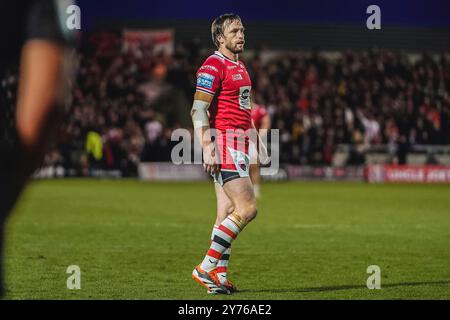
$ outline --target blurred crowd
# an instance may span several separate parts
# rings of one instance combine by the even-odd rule
[[[399,152],[398,162],[403,163],[410,146],[424,144],[439,145],[450,144],[450,60],[448,55],[433,56],[425,54],[414,56],[396,52],[372,50],[361,52],[350,51],[338,53],[306,52],[277,53],[269,50],[255,50],[242,57],[252,78],[255,100],[267,108],[274,128],[280,129],[281,162],[321,165],[330,165],[338,144],[354,145],[356,150],[364,150],[357,146],[389,145]],[[189,113],[194,90],[196,71],[211,50],[201,50],[195,41],[175,46],[174,53],[158,52],[150,45],[126,46],[118,33],[96,33],[85,37],[77,58],[77,72],[71,105],[61,132],[59,145],[47,156],[47,164],[58,164],[75,175],[91,175],[94,170],[114,170],[125,176],[136,176],[138,161],[170,161],[170,152],[174,142],[169,139],[173,130],[180,127],[191,128]],[[362,152],[353,152],[347,164],[362,164],[365,160]]]
[[[137,172],[138,161],[169,161],[172,144],[170,136],[173,129],[190,125],[189,112],[186,99],[179,89],[169,84],[167,79],[170,74],[169,69],[173,62],[173,57],[163,52],[156,53],[151,45],[142,45],[134,47],[127,47],[119,34],[109,33],[94,33],[84,39],[78,54],[76,64],[76,79],[74,85],[72,100],[62,130],[59,145],[47,156],[47,164],[59,165],[67,170],[71,170],[70,175],[88,176],[107,171],[117,171],[123,176],[135,176]]]
[[[307,164],[330,164],[337,145],[346,144],[356,146],[352,150],[364,150],[373,145],[390,145],[399,152],[398,163],[404,163],[407,151],[414,145],[441,145],[450,144],[450,60],[448,56],[442,55],[436,59],[424,53],[413,62],[413,57],[400,53],[372,50],[361,52],[346,52],[335,55],[327,55],[315,52],[307,54],[284,54],[263,62],[263,55],[257,54],[248,61],[253,79],[253,87],[257,96],[256,100],[266,105],[271,115],[274,127],[280,129],[282,157],[283,161]],[[349,160],[350,164],[360,164],[364,162],[364,155],[355,152]]]

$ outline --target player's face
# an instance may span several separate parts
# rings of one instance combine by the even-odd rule
[[[244,48],[245,41],[244,28],[240,21],[237,20],[225,26],[224,35],[224,44],[227,49],[234,53],[239,53],[243,52]]]

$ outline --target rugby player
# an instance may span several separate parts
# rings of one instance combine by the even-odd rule
[[[29,177],[42,161],[48,146],[54,141],[56,131],[62,115],[61,108],[67,96],[70,70],[69,65],[69,54],[67,50],[71,33],[64,29],[62,24],[67,7],[61,4],[69,5],[71,1],[45,0],[17,0],[13,1],[0,1],[0,297],[4,292],[2,272],[4,230],[6,218],[13,208]],[[14,81],[18,76],[18,82]]]
[[[224,14],[214,20],[211,27],[212,39],[218,50],[207,58],[196,74],[197,82],[191,114],[196,135],[200,141],[203,149],[203,168],[214,177],[217,206],[217,214],[215,224],[211,236],[210,246],[203,260],[193,271],[192,275],[194,279],[206,288],[208,293],[215,294],[229,294],[236,291],[236,287],[228,280],[227,273],[228,264],[231,253],[231,245],[242,230],[257,216],[257,206],[252,183],[249,174],[249,165],[250,161],[248,153],[249,139],[248,131],[252,129],[251,112],[251,80],[244,65],[239,59],[239,55],[244,49],[245,40],[243,23],[237,14]]]

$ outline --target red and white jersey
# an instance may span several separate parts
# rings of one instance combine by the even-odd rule
[[[259,130],[261,126],[262,119],[268,114],[266,110],[263,106],[253,103],[253,107],[251,111],[251,116],[254,123],[256,129]]]
[[[251,128],[251,105],[250,101],[251,81],[247,71],[244,65],[240,60],[236,62],[226,57],[216,50],[215,53],[207,58],[196,74],[197,78],[196,90],[215,96],[209,108],[210,127],[223,131],[230,129],[239,129],[246,130]]]

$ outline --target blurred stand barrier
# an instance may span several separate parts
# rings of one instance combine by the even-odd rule
[[[424,165],[370,165],[366,167],[366,177],[368,182],[375,183],[450,183],[450,166]]]
[[[277,174],[262,176],[264,181],[300,181],[366,181],[370,183],[450,183],[450,165],[429,165],[413,164],[409,165],[387,164],[372,164],[356,166],[332,167],[334,166],[314,166],[285,164],[280,167]],[[210,177],[203,170],[203,166],[196,164],[189,164],[177,165],[170,162],[146,162],[138,164],[138,178],[145,181],[207,181]],[[35,179],[43,179],[62,178],[72,176],[61,167],[45,167],[37,171],[34,176]],[[100,178],[122,178],[119,170],[93,170],[89,177]]]
[[[450,145],[411,145],[403,146],[399,144],[375,145],[362,144],[356,145],[347,145],[341,144],[336,147],[331,165],[320,165],[282,164],[276,175],[262,175],[264,181],[304,180],[335,181],[399,182],[415,182],[450,183]],[[178,165],[168,162],[144,162],[139,164],[138,170],[139,178],[143,180],[158,181],[207,180],[209,176],[204,173],[201,165],[186,164]]]
[[[202,165],[187,164],[179,165],[174,164],[170,162],[145,162],[139,164],[138,169],[138,174],[140,179],[150,181],[191,181],[208,180],[208,175],[204,171]]]
[[[275,175],[263,175],[262,178],[266,181],[304,180],[343,180],[364,181],[364,166],[337,168],[329,167],[325,166],[321,167],[294,165],[282,165]],[[141,180],[154,181],[199,181],[209,179],[209,176],[203,171],[203,167],[197,164],[181,165],[177,165],[167,162],[156,162],[152,163],[148,162],[146,163],[141,163],[138,168],[139,177]]]
[[[366,181],[372,183],[394,183],[398,182],[407,183],[450,183],[450,166],[434,165],[408,165],[383,164],[379,165],[355,166],[342,167],[322,166],[288,165],[282,165],[277,174],[272,176],[262,176],[264,181],[284,181],[289,180],[294,181],[298,180],[307,181]],[[176,165],[168,162],[164,163],[159,162],[157,163],[141,163],[139,166],[139,179],[147,181],[203,181],[209,179],[209,175],[205,174],[201,165]]]
[[[346,145],[342,144],[338,145],[334,153],[332,162],[333,166],[339,167],[351,165],[357,159],[358,164],[371,165],[380,164],[419,165],[433,165],[450,166],[450,145],[413,145],[398,143],[399,144],[373,145]]]
[[[335,181],[364,181],[364,166],[335,167],[327,166],[314,166],[292,165],[286,165],[285,168],[287,172],[287,178],[290,180],[312,180]]]
[[[338,145],[335,151],[330,165],[282,164],[275,175],[262,175],[264,181],[304,180],[335,181],[399,182],[438,183],[450,183],[450,145],[424,145],[402,146],[397,144],[387,145],[361,145]],[[197,164],[183,164],[177,165],[171,162],[158,161],[152,162],[137,162],[137,175],[141,180],[156,181],[204,181],[209,179],[202,166]],[[81,174],[73,168],[65,168],[56,161],[53,165],[46,166],[37,171],[34,176],[35,179],[45,179],[71,177],[121,178],[126,176],[119,170],[94,169],[92,168]]]
[[[81,177],[77,173],[75,169],[66,170],[63,166],[59,165],[49,165],[51,166],[46,166],[39,169],[33,174],[33,179],[53,179],[75,177]],[[103,178],[107,179],[110,178],[123,178],[123,173],[119,170],[112,170],[94,169],[90,169],[88,173],[82,177]]]

